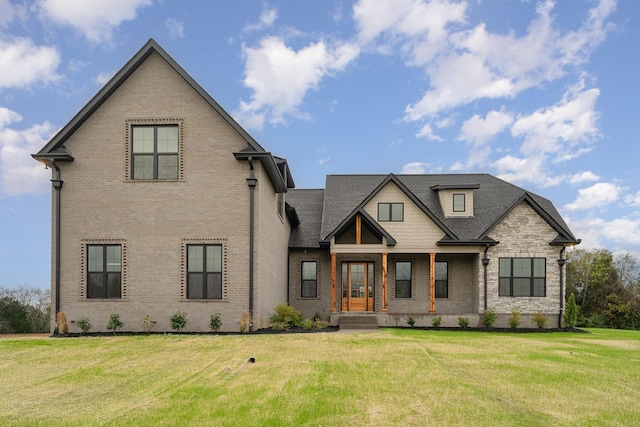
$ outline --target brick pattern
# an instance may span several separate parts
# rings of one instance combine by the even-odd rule
[[[208,331],[209,318],[212,313],[221,313],[223,331],[238,331],[242,312],[248,310],[249,224],[248,165],[235,159],[232,153],[246,147],[246,141],[167,64],[157,54],[152,54],[64,144],[76,160],[60,165],[64,184],[61,194],[61,309],[70,321],[87,316],[94,326],[93,331],[105,331],[110,313],[118,313],[125,323],[124,330],[142,331],[141,319],[146,315],[155,317],[155,331],[170,331],[169,317],[177,311],[187,312],[187,331]],[[257,326],[262,326],[275,304],[286,300],[286,244],[288,237],[284,220],[277,215],[276,196],[265,172],[259,162],[254,162],[255,176],[258,180],[256,211],[256,249],[266,255],[256,259],[256,289],[264,285],[264,290],[256,294]],[[131,123],[143,123],[178,122],[181,126],[180,159],[183,171],[181,179],[172,181],[143,181],[127,179],[128,137]],[[121,300],[88,300],[81,295],[85,282],[83,241],[110,241],[114,239],[126,243],[126,289]],[[184,265],[183,248],[186,241],[225,242],[225,298],[221,300],[185,300],[184,295]],[[72,323],[71,333],[80,329]]]

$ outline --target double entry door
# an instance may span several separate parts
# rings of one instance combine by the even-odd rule
[[[374,311],[374,299],[375,271],[373,262],[348,262],[342,264],[342,311]]]

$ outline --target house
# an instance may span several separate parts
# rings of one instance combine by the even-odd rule
[[[564,295],[562,271],[565,247],[578,243],[550,201],[489,175],[330,175],[324,189],[296,189],[287,161],[265,150],[153,40],[149,40],[112,78],[34,157],[52,170],[52,316],[62,311],[71,322],[71,332],[78,331],[75,319],[89,317],[95,331],[105,331],[110,314],[120,314],[125,330],[140,331],[144,316],[154,317],[154,331],[171,331],[169,317],[176,312],[186,313],[188,331],[208,331],[211,314],[219,313],[224,331],[237,331],[244,312],[252,314],[252,329],[265,328],[276,304],[287,302],[309,316],[320,312],[336,324],[343,315],[374,316],[380,325],[400,324],[410,314],[426,325],[438,314],[450,323],[459,316],[471,317],[473,323],[484,309],[494,310],[503,318],[516,309],[527,315],[538,311],[553,317],[561,315]]]

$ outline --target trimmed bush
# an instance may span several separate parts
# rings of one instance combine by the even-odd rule
[[[414,317],[412,316],[408,316],[406,319],[408,325],[412,327],[415,325],[416,321]]]
[[[538,329],[544,329],[547,323],[547,316],[541,313],[534,313],[531,319],[531,323],[532,323],[536,325]]]
[[[179,333],[186,328],[187,320],[187,314],[179,311],[175,313],[169,318],[170,322],[171,328],[175,330]]]
[[[432,326],[435,328],[440,328],[442,320],[442,316],[434,316],[432,320]]]
[[[467,317],[459,317],[458,320],[458,325],[462,328],[467,328],[469,325],[469,318]]]
[[[216,314],[212,314],[211,313],[209,326],[212,331],[215,332],[219,331],[221,327],[221,315],[218,313],[214,313]]]
[[[109,320],[107,324],[107,330],[111,330],[115,333],[119,330],[124,326],[124,323],[120,318],[119,314],[113,313],[112,313]]]
[[[509,325],[511,329],[516,329],[519,325],[521,321],[521,312],[517,310],[513,310],[509,319]]]
[[[303,320],[302,314],[293,307],[286,304],[278,304],[274,309],[274,313],[268,318],[271,324],[273,329],[284,330],[300,327]]]
[[[87,317],[82,317],[76,321],[76,323],[80,329],[81,329],[83,334],[87,333],[91,330],[92,326],[91,322],[90,321]]]
[[[579,307],[576,305],[575,296],[572,292],[567,301],[564,314],[563,315],[563,324],[565,328],[573,328],[576,326],[579,312]]]
[[[496,320],[496,313],[492,310],[485,310],[482,314],[481,319],[482,323],[485,328],[491,328],[495,322]]]

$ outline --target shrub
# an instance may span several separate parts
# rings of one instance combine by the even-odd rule
[[[150,333],[153,329],[155,322],[154,317],[147,314],[142,320],[141,322],[143,329],[145,333]]]
[[[87,333],[91,330],[92,326],[91,322],[90,321],[87,317],[82,317],[76,321],[76,323],[80,329],[81,329],[83,334]]]
[[[521,312],[516,310],[513,310],[509,319],[509,325],[511,329],[516,329],[519,325],[521,321]]]
[[[218,313],[214,313],[216,314],[211,314],[210,319],[209,326],[212,331],[215,332],[219,331],[221,327],[221,315]]]
[[[573,328],[576,326],[578,317],[579,307],[576,305],[575,296],[572,292],[567,301],[565,311],[563,315],[563,321],[564,327],[569,328]]]
[[[492,310],[485,310],[482,314],[482,323],[485,328],[491,328],[495,322],[496,320],[496,313]]]
[[[269,318],[272,328],[276,329],[280,329],[284,327],[284,329],[288,329],[295,328],[300,326],[303,319],[302,314],[293,307],[289,305],[280,303],[274,308],[274,312]]]
[[[172,329],[176,330],[179,334],[182,330],[186,328],[187,320],[187,314],[183,312],[177,311],[170,318],[170,324]]]
[[[544,314],[540,313],[534,313],[531,319],[531,323],[532,323],[536,325],[538,329],[544,329],[547,323],[547,318]]]
[[[408,325],[412,327],[415,325],[416,321],[414,317],[412,316],[408,316],[406,319]]]
[[[107,329],[113,331],[114,333],[121,329],[124,325],[124,323],[120,318],[119,314],[113,313],[112,313],[109,320],[107,324]]]
[[[246,311],[245,310],[242,314],[241,319],[239,323],[240,331],[242,333],[247,333],[250,331],[252,323],[251,320],[251,316],[250,312]]]
[[[442,316],[434,316],[432,320],[432,326],[435,328],[439,328],[441,325],[442,320]]]
[[[314,321],[311,319],[303,319],[305,320],[302,320],[300,327],[301,326],[303,330],[308,330],[312,329],[314,325]]]
[[[469,318],[467,317],[459,317],[458,320],[458,325],[462,328],[467,328],[469,324]]]
[[[321,319],[319,319],[313,321],[313,328],[315,328],[317,330],[321,330],[326,328],[329,326],[329,322]]]

